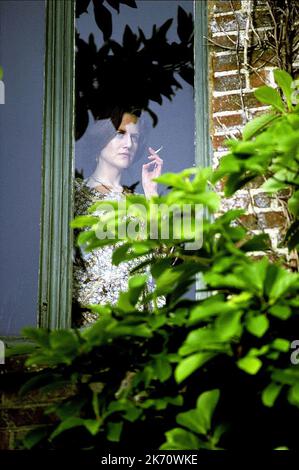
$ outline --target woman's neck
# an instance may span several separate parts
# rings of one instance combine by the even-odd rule
[[[121,189],[122,187],[120,182],[121,180],[121,172],[122,171],[117,168],[107,164],[105,161],[101,160],[100,159],[96,168],[90,177],[91,178],[99,183],[103,183],[108,185],[112,187]]]

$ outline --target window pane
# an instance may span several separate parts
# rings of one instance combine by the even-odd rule
[[[0,255],[1,262],[0,273],[1,296],[0,301],[0,334],[4,336],[9,335],[18,335],[23,326],[35,325],[37,320],[37,301],[40,231],[39,227],[40,211],[41,177],[43,90],[45,18],[45,0],[25,0],[21,1],[1,0],[0,5],[0,64],[3,69],[3,80],[5,87],[5,103],[0,105]]]
[[[82,12],[85,2],[77,1],[76,80],[76,176],[91,187],[97,187],[99,183],[110,181],[107,170],[105,158],[110,159],[112,154],[106,155],[107,142],[110,146],[112,136],[121,126],[124,111],[133,110],[142,110],[141,116],[144,127],[147,131],[147,145],[139,155],[140,143],[135,154],[121,170],[121,178],[116,170],[115,186],[137,184],[134,191],[143,194],[142,177],[142,165],[149,162],[149,146],[156,150],[163,146],[158,155],[163,159],[163,172],[179,172],[194,165],[195,158],[194,137],[194,107],[193,20],[193,0],[156,1],[146,0],[133,2],[101,2],[96,11],[91,1],[86,12]],[[104,274],[107,301],[111,300],[110,293],[117,280]],[[81,282],[88,284],[90,276],[101,277],[101,270],[81,276]],[[95,300],[102,296],[88,296],[89,303],[102,303]],[[157,189],[160,194],[168,190],[162,185]],[[117,126],[117,113],[121,113]],[[194,298],[194,288],[189,297]]]
[[[156,150],[163,144],[163,150],[160,154],[164,161],[163,172],[178,172],[194,164],[194,105],[193,86],[185,81],[179,74],[175,73],[174,76],[182,87],[181,90],[172,85],[174,95],[171,101],[161,94],[161,88],[156,90],[163,100],[161,105],[150,99],[149,109],[157,116],[158,122],[156,126],[152,128],[150,136],[150,145]],[[124,32],[127,24],[136,35],[139,27],[147,38],[151,37],[154,24],[158,27],[162,25],[169,19],[173,21],[166,35],[168,47],[175,42],[183,47],[177,33],[178,23],[177,19],[179,6],[186,12],[193,15],[193,0],[158,0],[136,1],[137,8],[131,8],[125,5],[121,5],[119,14],[104,1],[105,6],[112,14],[112,20],[113,30],[111,39],[122,45]],[[76,170],[83,170],[84,177],[88,177],[95,169],[95,156],[96,150],[92,146],[93,141],[90,136],[94,119],[89,109],[89,127],[82,137],[76,141]],[[89,37],[92,33],[97,49],[103,48],[103,35],[96,23],[91,1],[87,14],[83,14],[78,18],[76,27],[81,39],[88,44]],[[124,174],[123,180],[125,184],[141,180],[141,160]],[[114,90],[115,95],[126,92],[125,86],[126,82],[125,77],[129,72],[124,66],[116,69],[118,86]],[[170,68],[175,65],[179,68],[178,64],[174,64],[175,60],[168,55],[169,66],[167,62],[167,57],[162,57],[155,62],[164,61],[164,68]],[[80,78],[85,75],[87,80],[88,71],[83,68]],[[157,81],[163,82],[166,76],[158,75]],[[148,99],[153,95],[154,87],[148,92]],[[142,193],[142,188],[140,184],[135,190]],[[85,85],[78,84],[79,91],[83,90]],[[138,86],[138,80],[132,81],[134,87]],[[146,155],[143,156],[142,163],[146,162]],[[97,108],[102,107],[99,99]],[[184,54],[181,60],[187,62]],[[165,87],[169,86],[168,79],[165,83]],[[187,28],[184,22],[182,28]],[[177,50],[174,54],[179,57]],[[101,69],[98,74],[101,78]],[[182,52],[186,55],[186,49]],[[109,55],[114,53],[110,50]],[[80,117],[83,121],[85,116]]]

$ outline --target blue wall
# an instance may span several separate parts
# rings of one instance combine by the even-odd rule
[[[17,335],[23,326],[36,324],[37,309],[38,266],[39,258],[41,175],[42,136],[43,86],[45,18],[45,0],[0,0],[0,63],[4,71],[3,80],[5,84],[5,104],[0,104],[0,269],[0,335]]]

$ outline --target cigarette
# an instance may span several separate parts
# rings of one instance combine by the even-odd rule
[[[162,145],[159,149],[155,150],[155,153],[157,153],[163,149],[163,147]]]

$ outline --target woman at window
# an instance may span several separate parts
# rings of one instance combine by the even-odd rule
[[[96,168],[87,179],[75,178],[75,216],[87,214],[88,208],[98,200],[119,200],[134,192],[133,186],[129,187],[121,184],[122,177],[124,170],[141,157],[146,155],[146,122],[145,117],[134,111],[125,112],[121,110],[116,110],[109,119],[98,122],[95,126],[94,134],[100,139]],[[73,286],[73,326],[85,326],[93,322],[98,318],[97,314],[86,310],[86,305],[93,304],[116,303],[120,292],[127,290],[130,270],[139,264],[142,259],[132,260],[121,263],[117,266],[112,264],[112,254],[115,247],[108,245],[86,253],[81,249],[75,247]],[[149,146],[148,162],[142,165],[142,184],[145,197],[149,198],[157,194],[157,183],[152,180],[161,174],[163,159]],[[161,296],[158,300],[158,306],[163,305],[165,299]]]

